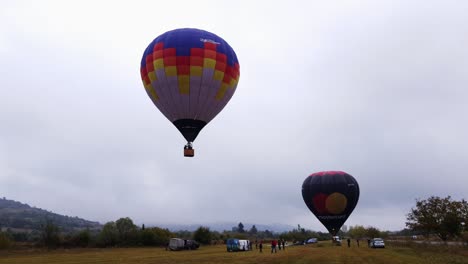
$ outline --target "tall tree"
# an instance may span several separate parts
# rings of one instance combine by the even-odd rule
[[[457,201],[453,201],[450,196],[443,198],[432,196],[425,200],[416,200],[416,207],[411,209],[411,211],[407,216],[406,226],[412,229],[412,230],[421,232],[424,234],[436,234],[441,240],[445,241],[450,238],[462,235],[464,225],[468,220],[468,204],[466,200]]]
[[[355,226],[351,226],[349,229],[348,233],[350,237],[358,239],[358,238],[362,238],[367,236],[366,228],[362,227],[364,226],[357,225]]]
[[[115,222],[112,221],[105,224],[99,235],[99,239],[102,245],[107,247],[108,246],[115,246],[118,242],[118,231]]]
[[[255,225],[253,225],[249,231],[249,233],[253,235],[257,234],[258,231]]]
[[[366,228],[366,235],[371,238],[381,237],[381,233],[380,230],[374,227],[370,227]]]
[[[75,244],[80,247],[87,247],[89,244],[91,240],[91,234],[89,230],[90,229],[86,229],[79,232],[75,237]]]
[[[53,223],[51,219],[46,219],[45,223],[42,225],[41,236],[41,240],[44,245],[49,248],[54,248],[58,246],[60,242],[59,231],[59,230],[58,226]]]
[[[124,217],[126,218],[121,218],[116,221],[116,227],[118,231],[119,239],[120,243],[124,245],[132,245],[136,243],[137,235],[137,227],[129,217]]]
[[[238,230],[236,230],[240,233],[244,233],[245,232],[244,227],[244,226],[241,221],[238,225]]]
[[[195,240],[203,244],[210,244],[211,242],[211,233],[209,228],[207,227],[200,226],[194,233],[194,240]]]

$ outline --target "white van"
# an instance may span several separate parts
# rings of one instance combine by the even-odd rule
[[[239,250],[241,251],[245,251],[250,250],[250,245],[248,240],[238,240],[239,244]]]

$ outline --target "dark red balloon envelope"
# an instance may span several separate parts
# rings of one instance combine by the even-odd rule
[[[311,211],[327,229],[332,235],[336,235],[354,209],[359,199],[359,185],[353,176],[341,171],[326,171],[312,174],[305,179],[302,186],[302,195],[305,203]]]

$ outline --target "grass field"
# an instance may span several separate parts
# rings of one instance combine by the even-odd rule
[[[134,263],[138,264],[209,263],[234,264],[249,263],[291,263],[295,264],[316,263],[326,264],[331,263],[362,264],[366,263],[379,264],[420,264],[451,264],[468,263],[468,250],[459,248],[455,249],[443,248],[436,249],[434,248],[388,247],[384,249],[372,249],[365,247],[342,247],[330,246],[327,242],[318,245],[296,246],[289,247],[275,254],[271,254],[268,247],[264,247],[264,252],[260,253],[256,250],[245,252],[228,253],[224,246],[206,246],[194,251],[171,252],[160,248],[125,248],[103,249],[83,249],[44,251],[10,251],[0,252],[0,264],[83,264],[87,263],[100,264],[127,264]]]

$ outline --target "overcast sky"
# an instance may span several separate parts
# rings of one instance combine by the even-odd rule
[[[326,231],[302,201],[301,190],[302,182],[310,173],[326,170],[343,170],[354,176],[360,185],[361,195],[355,210],[345,224],[371,226],[386,230],[404,229],[406,215],[415,204],[415,199],[450,195],[455,199],[468,198],[468,31],[468,1],[373,1],[198,1],[3,1],[0,5],[0,195],[58,213],[104,222],[128,216],[138,223],[167,224],[203,224],[229,221],[265,224],[280,223]],[[177,130],[154,106],[143,88],[139,71],[142,52],[154,38],[166,31],[183,27],[199,28],[213,32],[226,40],[236,52],[240,63],[240,79],[236,93],[221,113],[203,129],[194,144],[197,155],[193,158],[184,158],[182,148],[186,142]]]

